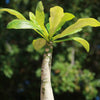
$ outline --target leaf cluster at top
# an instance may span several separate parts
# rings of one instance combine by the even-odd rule
[[[19,12],[12,9],[5,8],[1,9],[0,10],[1,11],[5,11],[11,14],[16,16],[18,18],[13,20],[9,23],[8,22],[7,28],[10,29],[33,29],[39,34],[43,37],[35,40],[33,40],[33,45],[36,50],[38,50],[42,48],[46,43],[46,42],[50,42],[51,41],[55,43],[64,41],[73,40],[74,40],[82,44],[85,49],[86,49],[88,53],[89,51],[89,43],[85,40],[79,37],[73,37],[65,39],[61,39],[66,36],[74,34],[82,30],[83,27],[87,26],[96,27],[100,26],[100,21],[99,23],[96,19],[92,18],[81,18],[73,24],[68,27],[63,31],[59,34],[56,34],[58,30],[60,30],[65,23],[67,21],[72,20],[75,16],[73,14],[69,13],[64,13],[63,8],[59,6],[57,6],[50,8],[50,14],[49,23],[46,24],[46,28],[44,24],[45,22],[45,17],[44,8],[42,2],[40,1],[37,5],[36,9],[35,14],[31,12],[29,12],[29,16],[30,20],[28,20],[20,13]],[[44,43],[42,44],[44,45],[40,45],[40,42]]]

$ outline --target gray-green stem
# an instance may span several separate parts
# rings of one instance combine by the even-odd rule
[[[52,55],[53,45],[52,47],[52,42],[48,43],[47,42],[44,55],[42,64],[41,73],[41,96],[40,100],[54,100],[54,98],[51,84],[51,67]]]

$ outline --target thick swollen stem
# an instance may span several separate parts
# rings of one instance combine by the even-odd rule
[[[43,61],[42,63],[41,74],[41,96],[40,100],[54,100],[54,98],[51,84],[51,67],[52,53],[53,48],[52,43],[52,42],[48,43],[46,45]]]

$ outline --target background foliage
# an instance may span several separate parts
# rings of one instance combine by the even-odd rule
[[[7,23],[13,19],[14,17],[6,13],[1,14],[0,12],[0,98],[3,100],[23,100],[21,99],[28,100],[39,100],[40,82],[40,68],[42,60],[43,50],[36,52],[31,44],[33,39],[35,39],[40,35],[36,34],[33,30],[10,30],[6,29],[6,27]],[[77,43],[73,41],[74,42],[63,42],[56,45],[55,43],[54,48],[53,56],[52,75],[52,81],[55,97],[56,100],[61,100],[63,96],[63,98],[72,100],[75,98],[78,100],[91,100],[96,99],[96,100],[100,99],[100,79],[100,73],[99,75],[100,69],[100,61],[99,63],[100,57],[100,40],[99,42],[100,34],[100,28],[92,28],[88,27],[78,34],[74,34],[77,36],[77,35],[83,37],[88,40],[91,46],[91,51],[87,54],[83,47]],[[69,12],[74,14],[76,17],[75,19],[71,21],[66,23],[63,28],[64,29],[65,28],[74,22],[79,18],[86,17],[92,17],[98,19],[100,22],[100,1],[98,0],[85,0],[66,0],[68,1],[64,0],[42,0],[44,5],[46,15],[46,23],[48,22],[49,12],[50,7],[52,7],[56,5],[58,5],[64,8],[65,12]],[[39,0],[1,0],[0,5],[1,9],[3,7],[12,8],[17,10],[24,14],[25,17],[28,18],[28,12],[30,11],[35,12],[36,4],[37,4]]]

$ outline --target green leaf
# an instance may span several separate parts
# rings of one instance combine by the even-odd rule
[[[6,8],[2,8],[1,10],[0,8],[0,11],[5,11],[15,16],[19,19],[26,20],[26,18],[19,12],[15,10]]]
[[[13,70],[9,67],[11,66],[5,65],[4,66],[4,70],[3,71],[6,77],[11,78],[13,74]]]
[[[44,12],[44,8],[42,2],[41,1],[37,4],[36,11],[36,19],[38,23],[42,26],[44,25],[45,16]]]
[[[35,25],[40,27],[39,31],[40,30],[42,33],[42,30],[40,26],[36,20],[36,16],[33,14],[35,13],[29,12],[29,17],[30,19]]]
[[[38,38],[38,39],[33,40],[32,44],[33,44],[34,49],[38,51],[43,47],[45,46],[46,42],[46,40],[42,38]]]
[[[48,31],[49,33],[50,31],[50,24],[48,23],[47,22],[46,27]],[[61,30],[61,28],[60,26],[57,30],[57,31]]]
[[[14,20],[9,23],[8,22],[7,28],[10,29],[39,29],[41,28],[30,21],[26,20],[22,20],[16,19]]]
[[[81,31],[83,27],[87,26],[96,27],[100,26],[100,22],[93,18],[80,18],[77,22],[73,24],[64,30],[62,33],[55,36],[54,39],[63,38],[61,37],[67,36],[73,34],[74,34],[79,31]]]
[[[65,22],[70,20],[75,17],[75,16],[70,13],[65,13],[63,12],[63,8],[62,8],[58,6],[54,6],[56,7],[52,7],[50,10],[50,16],[49,20],[50,26],[50,37],[52,37],[55,33],[57,30],[58,29],[63,26]]]
[[[33,14],[35,13],[29,12],[29,17],[32,22],[36,25],[40,26],[36,20],[36,16]]]
[[[71,38],[60,40],[55,40],[54,42],[56,43],[65,41],[74,40],[78,42],[83,45],[83,47],[87,50],[85,51],[89,52],[89,44],[85,39],[78,37],[71,37]]]
[[[75,16],[73,14],[69,13],[64,13],[63,17],[62,17],[60,22],[59,25],[58,25],[56,30],[61,29],[61,28],[65,23],[65,22],[70,20],[74,18]]]
[[[36,22],[36,16],[33,14],[35,13],[29,12],[29,17],[31,21]]]
[[[83,47],[87,50],[85,51],[89,52],[89,47],[90,49],[89,44],[85,39],[78,37],[72,37],[72,39],[78,42],[83,45]]]
[[[89,49],[90,47],[88,42],[82,38],[78,37],[71,37],[71,38],[60,40],[56,40],[54,41],[55,43],[67,41],[74,40],[78,42],[83,45],[83,47],[87,50],[85,51],[89,52]]]
[[[49,33],[50,29],[50,24],[48,23],[47,22],[46,27]]]
[[[45,18],[44,9],[42,2],[41,1],[37,4],[36,11],[36,20],[41,27],[43,31],[43,34],[47,37],[48,37],[48,33],[44,25]]]
[[[62,8],[58,6],[54,6],[56,7],[52,7],[50,10],[50,16],[49,20],[50,26],[50,36],[51,38],[54,34],[56,30],[58,25],[60,22],[61,18],[62,18],[64,13],[63,12],[63,8]]]
[[[43,31],[38,23],[36,19],[36,16],[33,14],[35,13],[29,12],[29,17],[32,22],[36,25],[40,27],[40,29],[36,30],[35,28],[34,30],[43,37],[45,38],[44,34],[43,36]],[[38,30],[39,30],[39,31],[38,32]]]

